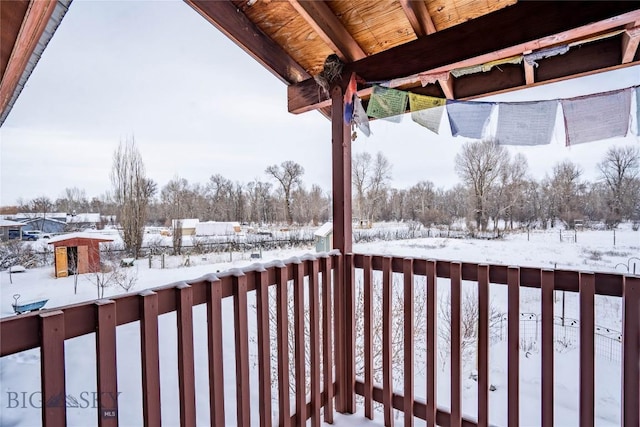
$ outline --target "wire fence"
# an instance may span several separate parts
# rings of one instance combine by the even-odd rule
[[[621,332],[604,326],[595,325],[595,353],[603,358],[612,362],[621,363],[622,340],[622,336]],[[578,347],[579,341],[580,324],[578,319],[569,318],[558,316],[554,316],[554,339],[556,346],[556,351],[563,351]],[[533,313],[521,313],[520,318],[520,342],[521,348],[527,351],[537,351],[541,336],[541,315]],[[507,316],[506,314],[501,317],[499,324],[499,336],[501,341],[507,340]]]

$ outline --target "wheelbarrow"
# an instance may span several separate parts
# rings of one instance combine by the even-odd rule
[[[12,306],[16,314],[20,314],[28,312],[42,309],[48,301],[48,299],[19,304],[18,301],[20,297],[20,294],[13,294],[14,303]]]

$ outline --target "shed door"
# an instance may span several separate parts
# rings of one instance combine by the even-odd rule
[[[55,265],[56,277],[68,277],[68,266],[67,251],[67,247],[56,247],[55,252]]]
[[[83,274],[89,272],[88,263],[88,246],[77,246],[78,262],[77,266],[78,270],[78,274]]]

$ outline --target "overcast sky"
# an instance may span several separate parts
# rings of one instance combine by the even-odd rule
[[[296,116],[287,112],[286,87],[182,1],[74,1],[0,131],[0,204],[7,205],[44,195],[56,200],[68,186],[84,189],[90,199],[109,190],[112,155],[120,141],[134,135],[149,175],[161,187],[176,175],[195,183],[204,183],[217,172],[234,181],[247,182],[255,178],[266,180],[265,167],[287,160],[298,161],[305,169],[305,185],[317,184],[329,191],[331,171],[330,122],[315,111]],[[368,139],[361,134],[353,144],[353,151],[383,152],[393,164],[393,184],[396,188],[406,188],[423,179],[448,189],[458,181],[453,168],[454,156],[466,139],[451,137],[445,120],[440,137],[414,123],[407,114],[400,125],[379,120],[371,124],[373,135]],[[581,165],[587,179],[596,179],[596,164],[610,145],[638,144],[639,138],[631,133],[627,138],[565,147],[561,128],[549,146],[509,148],[526,155],[533,177],[542,178],[559,160],[570,159]],[[640,84],[640,66],[623,70],[503,95],[492,100],[513,101],[562,98],[611,90]]]

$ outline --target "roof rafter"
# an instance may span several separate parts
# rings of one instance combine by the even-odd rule
[[[366,80],[372,81],[400,79],[405,86],[410,79],[406,76],[414,76],[413,81],[420,82],[417,74],[425,72],[440,72],[462,67],[481,64],[486,62],[520,54],[528,50],[535,50],[590,36],[595,33],[615,29],[640,20],[640,11],[635,2],[583,2],[578,9],[570,2],[520,2],[514,5],[445,30],[440,31],[403,45],[379,53],[347,65],[344,69],[346,73],[354,72]],[[310,79],[288,87],[288,107],[290,112],[299,113],[330,105],[330,100],[319,91],[314,80]],[[482,37],[473,37],[472,34],[482,34]],[[447,48],[456,45],[455,49]]]
[[[400,0],[400,3],[414,31],[418,37],[435,33],[436,29],[425,3],[421,0]]]
[[[311,77],[302,66],[296,62],[275,42],[254,25],[230,0],[219,0],[215,1],[203,0],[184,0],[195,10],[235,43],[287,85],[307,79]]]
[[[622,63],[627,63],[632,61],[636,54],[640,40],[640,26],[634,26],[633,28],[628,28],[622,36]]]
[[[316,32],[331,49],[345,62],[351,62],[367,57],[364,51],[339,20],[324,1],[310,1],[289,0],[290,3],[303,18]]]

